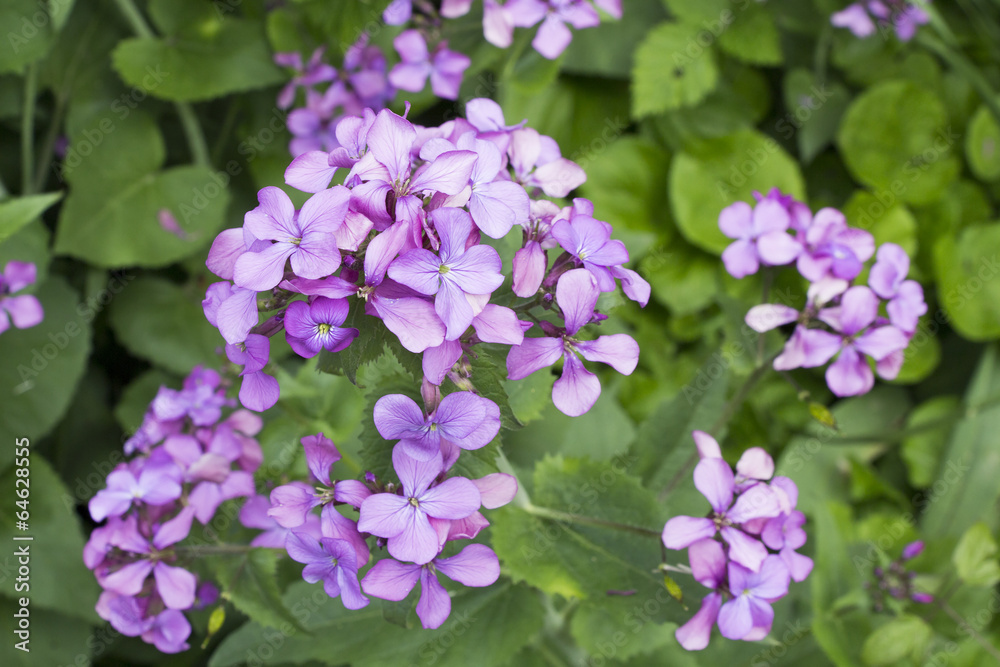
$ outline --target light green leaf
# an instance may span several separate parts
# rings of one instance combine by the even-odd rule
[[[220,361],[215,349],[225,344],[217,332],[205,319],[200,302],[201,296],[166,280],[154,277],[140,277],[123,289],[113,300],[110,309],[109,321],[118,339],[132,354],[149,360],[174,373],[185,375],[196,365],[203,364],[214,368]]]
[[[716,86],[719,75],[712,49],[703,47],[696,38],[700,29],[685,24],[663,23],[650,32],[636,51],[633,75],[632,116],[638,118],[696,104],[705,98]]]
[[[1000,562],[997,557],[999,549],[986,523],[979,522],[970,527],[961,538],[952,556],[952,561],[961,580],[970,585],[984,587],[993,587],[1000,579]]]
[[[838,136],[838,144],[848,169],[857,180],[883,194],[913,204],[927,204],[941,196],[960,171],[960,164],[955,154],[955,142],[959,137],[948,123],[947,112],[938,98],[932,93],[909,81],[896,80],[875,85],[856,98],[846,112]]]
[[[3,43],[0,47],[0,72],[22,72],[25,66],[45,56],[54,41],[55,28],[50,11],[45,4],[33,0],[5,0],[0,6],[0,26],[3,26]]]
[[[717,273],[721,265],[718,259],[699,250],[683,244],[672,244],[670,253],[665,251],[647,256],[640,265],[640,272],[651,285],[653,298],[671,310],[673,315],[682,316],[696,313],[713,303],[718,288]]]
[[[19,456],[0,476],[0,485],[8,491],[0,500],[0,537],[12,552],[19,547],[26,547],[29,553],[31,576],[27,583],[30,587],[19,592],[15,590],[13,576],[0,591],[0,595],[16,599],[23,596],[30,598],[32,613],[37,609],[50,609],[93,623],[98,620],[93,608],[100,591],[93,574],[84,566],[81,556],[85,540],[79,518],[75,511],[75,500],[37,448],[37,441],[32,440],[26,456]],[[26,506],[28,530],[17,530],[15,520],[21,520],[17,513],[25,510]],[[15,504],[21,498],[14,492],[18,489],[27,489],[27,501],[24,506]],[[10,556],[4,566],[12,572],[17,570],[17,557]],[[27,478],[16,474],[18,467],[28,470]],[[18,537],[31,536],[32,541],[13,541]],[[15,449],[15,440],[10,438],[8,449]]]
[[[606,20],[594,29],[575,31],[561,66],[562,71],[592,76],[626,79],[630,77],[634,48],[652,28],[668,17],[662,6],[655,2],[630,3],[619,20]]]
[[[966,155],[970,168],[977,178],[988,182],[1000,179],[1000,127],[996,119],[987,107],[983,104],[977,111],[973,117],[966,134],[965,147]]]
[[[772,15],[765,5],[754,3],[747,3],[746,8],[738,12],[731,24],[719,36],[719,45],[722,50],[748,63],[773,66],[781,64],[784,60],[781,48],[780,35]]]
[[[836,82],[818,82],[811,70],[800,68],[788,72],[784,80],[784,96],[787,113],[775,128],[784,139],[794,133],[802,161],[808,164],[834,139],[842,117],[850,101],[850,96],[845,86]]]
[[[676,156],[669,174],[669,196],[678,226],[688,241],[707,251],[720,254],[732,242],[718,230],[718,216],[722,209],[738,200],[754,202],[753,190],[768,192],[773,186],[799,199],[806,199],[802,175],[796,162],[772,139],[752,130],[741,130],[729,136],[705,141],[698,149],[692,148]]]
[[[991,340],[1000,337],[1000,281],[995,280],[1000,273],[1000,222],[968,226],[956,236],[941,236],[933,249],[935,271],[938,282],[939,299],[948,315],[949,322],[963,337],[979,341]]]
[[[570,632],[579,645],[591,655],[625,661],[636,656],[654,653],[663,661],[670,653],[682,651],[674,637],[677,624],[665,623],[659,618],[662,608],[676,604],[664,589],[660,599],[637,598],[632,595],[609,595],[604,598],[583,603],[574,611],[570,625]]]
[[[56,192],[47,194],[24,196],[6,200],[0,202],[0,244],[40,215],[59,200],[62,196],[62,192]]]
[[[906,614],[894,619],[880,627],[864,641],[861,656],[866,665],[889,665],[910,656],[918,660],[934,633],[931,628],[921,617]]]
[[[904,438],[902,442],[901,455],[906,465],[910,484],[915,487],[922,488],[930,486],[933,482],[941,464],[941,458],[947,444],[950,432],[959,418],[960,400],[954,396],[939,396],[920,404],[907,417],[905,427],[907,431],[922,429]]]
[[[197,34],[188,31],[180,35],[162,38],[135,38],[123,40],[112,54],[113,65],[126,83],[144,90],[153,96],[174,101],[199,101],[273,85],[284,80],[287,76],[273,64],[262,24],[244,19],[218,17],[214,23],[199,27]]]
[[[50,278],[34,292],[43,308],[46,317],[39,325],[25,329],[9,329],[3,333],[0,347],[0,441],[13,442],[15,438],[38,439],[49,433],[63,415],[71,400],[76,386],[83,374],[90,349],[92,312],[79,308],[76,293],[60,278]],[[0,466],[13,459],[12,447],[0,448]]]

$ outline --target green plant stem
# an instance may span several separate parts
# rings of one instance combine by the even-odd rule
[[[718,437],[719,431],[731,420],[735,413],[742,405],[753,388],[762,378],[771,367],[779,352],[771,355],[751,373],[733,396],[724,406],[719,416],[707,432],[714,437]],[[698,460],[698,453],[694,451],[670,480],[657,497],[661,503],[671,491],[687,476]]]
[[[653,538],[660,539],[662,532],[608,520],[569,513],[533,505],[529,503],[521,508],[526,512],[533,515],[558,521],[583,525],[590,525],[604,527]]]
[[[209,167],[211,163],[204,134],[191,105],[185,102],[173,102],[180,119],[193,160],[196,165]],[[135,33],[141,38],[152,39],[157,37],[132,0],[114,0],[119,9],[129,23]]]
[[[29,195],[34,192],[32,177],[34,169],[34,117],[37,92],[37,64],[28,65],[25,78],[25,85],[21,124],[21,145],[22,195]]]
[[[51,157],[54,152],[56,142],[66,108],[65,98],[58,95],[52,118],[42,145],[34,175],[33,190],[37,192],[41,191],[45,184],[45,180],[51,163]]]
[[[946,45],[939,40],[925,33],[918,33],[918,43],[939,56],[970,83],[979,93],[984,103],[994,116],[998,123],[1000,123],[1000,103],[995,92],[990,84],[978,69],[959,51]]]
[[[945,601],[941,601],[935,600],[934,604],[944,611],[950,618],[958,624],[960,628],[967,630],[971,637],[988,653],[1000,664],[1000,651],[978,632],[975,628],[968,624],[964,618],[953,608]]]
[[[239,555],[247,553],[252,550],[262,548],[279,550],[280,549],[269,547],[253,547],[249,545],[233,544],[219,544],[215,545],[197,545],[174,547],[173,551],[179,555],[191,555],[195,556],[212,555]]]

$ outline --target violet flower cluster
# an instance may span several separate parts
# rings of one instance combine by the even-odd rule
[[[483,0],[483,27],[485,40],[496,46],[506,48],[512,44],[514,27],[529,28],[540,25],[532,43],[533,48],[545,58],[554,59],[560,56],[573,39],[570,26],[575,29],[583,29],[597,26],[600,22],[599,8],[618,20],[622,15],[622,0],[519,0]],[[422,0],[393,0],[382,16],[387,24],[398,25],[411,21],[415,11],[432,20],[439,15],[445,18],[456,18],[469,12],[473,0],[443,0],[439,12],[432,3]]]
[[[254,495],[253,473],[262,462],[262,451],[254,437],[263,426],[259,417],[243,409],[231,410],[233,402],[227,398],[217,372],[196,367],[178,390],[161,387],[136,434],[126,442],[125,452],[136,455],[107,474],[107,486],[90,499],[89,510],[95,522],[106,522],[94,530],[84,549],[83,559],[104,590],[96,606],[99,615],[125,636],[138,636],[167,654],[187,650],[191,626],[182,611],[211,604],[219,593],[209,581],[199,584],[197,575],[186,567],[180,543],[188,537],[194,520],[206,525],[225,500]]]
[[[14,295],[20,291],[36,282],[36,267],[33,263],[9,261],[0,274],[0,334],[8,330],[13,323],[14,328],[23,329],[33,327],[39,324],[44,318],[44,310],[36,296],[28,294]]]
[[[713,625],[717,625],[722,636],[734,640],[755,641],[764,638],[770,631],[774,616],[771,604],[787,594],[790,581],[802,582],[813,569],[813,560],[795,551],[805,544],[804,515],[796,509],[798,489],[792,480],[781,476],[772,478],[774,467],[773,459],[761,448],[749,448],[737,462],[736,474],[722,458],[718,442],[706,433],[696,430],[693,435],[701,459],[694,471],[695,486],[709,501],[711,509],[706,517],[677,516],[667,521],[662,534],[663,545],[671,549],[688,549],[691,573],[696,580],[711,591],[703,600],[699,611],[674,633],[678,641],[686,650],[702,650],[708,645]]]
[[[487,587],[499,578],[499,563],[494,551],[481,544],[469,544],[449,558],[440,555],[450,541],[473,539],[489,523],[479,509],[493,509],[510,502],[518,488],[514,477],[498,472],[476,480],[448,475],[462,448],[473,448],[488,443],[500,429],[499,412],[493,403],[470,392],[455,392],[443,398],[434,392],[427,416],[411,399],[400,395],[383,396],[376,408],[375,423],[380,433],[398,441],[391,459],[400,484],[379,480],[368,472],[365,481],[331,478],[331,468],[341,457],[334,443],[321,433],[302,439],[306,461],[317,486],[296,481],[273,489],[265,519],[259,512],[263,505],[240,515],[246,525],[264,528],[268,546],[283,546],[294,561],[304,564],[303,577],[308,583],[322,582],[329,597],[340,597],[345,608],[355,610],[370,604],[368,596],[397,601],[404,599],[420,580],[421,591],[416,610],[424,629],[439,628],[450,614],[450,596],[438,580],[439,573],[467,586]],[[369,541],[373,536],[377,547],[386,547],[391,557],[377,561],[359,580],[360,572],[372,559]],[[337,509],[359,512],[357,521]]]
[[[556,143],[520,123],[508,126],[497,103],[478,98],[467,103],[467,116],[433,127],[420,127],[387,109],[344,119],[336,130],[342,146],[331,151],[310,151],[293,160],[285,174],[287,184],[313,194],[297,212],[285,192],[272,186],[259,191],[259,206],[246,214],[243,228],[224,230],[213,243],[206,265],[225,281],[210,285],[203,303],[207,319],[224,335],[229,360],[243,366],[240,399],[244,406],[259,411],[274,405],[280,392],[276,380],[264,372],[270,349],[269,338],[283,330],[292,349],[305,358],[346,349],[359,334],[358,328],[344,326],[353,303],[358,310],[355,326],[384,325],[407,351],[421,354],[424,383],[439,387],[446,377],[462,388],[475,388],[468,361],[476,343],[511,345],[507,360],[508,377],[515,380],[562,361],[562,373],[552,392],[557,408],[574,417],[589,410],[600,394],[600,383],[577,355],[630,374],[637,364],[638,346],[626,333],[587,340],[590,326],[607,318],[595,309],[599,294],[615,290],[619,280],[627,296],[645,305],[651,288],[637,273],[622,266],[630,258],[624,244],[610,238],[611,226],[594,218],[591,202],[580,198],[565,208],[545,197],[564,197],[586,179],[581,167],[560,156]],[[513,260],[512,293],[500,287],[506,282],[498,252],[481,237],[497,239],[515,232],[522,243]],[[345,169],[344,185],[328,186],[337,171]],[[551,264],[548,250],[560,251]],[[270,317],[260,323],[261,309]]]
[[[913,38],[918,27],[929,22],[929,16],[924,8],[917,3],[906,0],[863,0],[853,4],[831,16],[831,23],[836,27],[847,28],[856,36],[860,38],[868,37],[877,31],[887,31],[893,28],[899,40],[906,42]]]
[[[933,595],[917,590],[914,584],[917,573],[908,569],[907,562],[919,556],[924,551],[924,542],[916,541],[906,545],[903,549],[900,556],[891,562],[885,567],[876,566],[873,570],[874,581],[864,581],[864,588],[868,591],[872,601],[872,607],[875,612],[885,611],[890,598],[899,601],[904,601],[908,600],[922,604],[928,604],[934,601]]]
[[[722,210],[718,223],[724,234],[736,240],[721,255],[729,274],[739,279],[756,272],[761,265],[776,266],[795,263],[800,275],[810,282],[805,307],[800,310],[785,304],[766,304],[753,307],[746,315],[746,325],[761,333],[786,324],[797,323],[781,354],[774,361],[775,370],[819,367],[833,359],[825,374],[831,391],[839,397],[865,394],[874,386],[874,374],[867,359],[871,359],[879,376],[889,380],[896,378],[904,361],[904,352],[916,332],[919,317],[928,312],[921,285],[907,278],[911,259],[899,245],[885,242],[876,252],[874,239],[868,231],[849,227],[842,212],[826,207],[813,215],[806,205],[774,189],[765,197],[758,194],[756,207],[740,201]],[[870,258],[876,258],[868,274],[867,285],[855,284]]]

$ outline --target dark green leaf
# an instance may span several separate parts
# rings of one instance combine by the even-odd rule
[[[248,616],[252,621],[268,627],[278,628],[290,626],[300,631],[304,629],[282,600],[276,579],[278,552],[272,549],[256,548],[238,556],[228,556],[218,557],[213,564],[224,598],[232,602],[234,606]]]

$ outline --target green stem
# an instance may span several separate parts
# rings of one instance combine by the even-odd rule
[[[39,154],[39,160],[35,168],[33,190],[37,192],[43,189],[55,148],[55,143],[58,137],[66,107],[65,97],[59,96],[56,100],[53,115]]]
[[[533,515],[558,521],[583,525],[590,525],[604,527],[653,538],[660,539],[661,531],[653,530],[621,523],[613,521],[569,513],[533,505],[529,503],[521,508],[526,512]]]
[[[265,548],[272,549],[272,547],[253,547],[249,545],[233,544],[219,544],[215,545],[197,545],[174,547],[173,551],[179,555],[201,556],[206,555],[239,555],[247,553],[254,549]]]
[[[937,601],[936,599],[934,604],[940,608],[954,621],[958,624],[961,629],[967,630],[972,638],[988,653],[1000,664],[1000,651],[985,638],[973,627],[953,608],[946,601]]]
[[[33,64],[28,66],[25,78],[25,88],[22,113],[21,138],[22,195],[29,195],[34,192],[32,180],[32,176],[34,169],[34,119],[37,90],[37,65]]]
[[[961,53],[955,49],[947,46],[939,40],[925,33],[918,33],[918,43],[939,56],[970,83],[979,93],[984,103],[994,116],[998,123],[1000,123],[1000,103],[995,92],[990,84],[978,69]]]
[[[173,102],[179,116],[194,163],[200,166],[210,166],[209,153],[203,133],[191,106],[185,102]],[[156,36],[132,0],[114,0],[119,9],[134,31],[139,37],[153,40]]]
[[[729,422],[748,396],[750,392],[771,367],[780,352],[771,355],[751,373],[734,395],[724,406],[719,416],[707,432],[714,437],[718,437],[718,432]],[[678,470],[658,496],[658,500],[662,502],[671,491],[687,476],[698,460],[698,454],[695,450]]]

